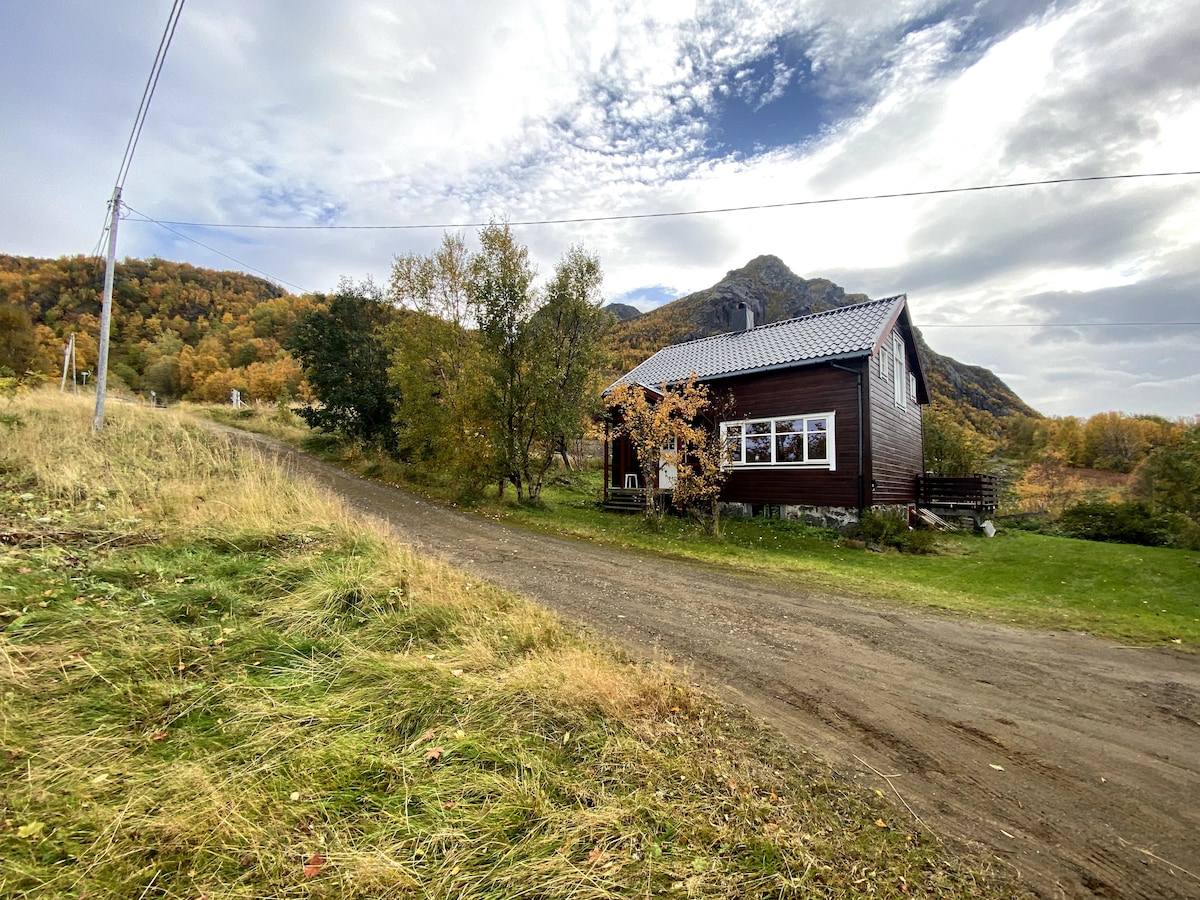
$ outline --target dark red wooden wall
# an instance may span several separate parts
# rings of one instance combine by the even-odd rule
[[[721,496],[725,501],[758,504],[858,507],[858,444],[856,378],[853,373],[820,365],[810,367],[723,379],[709,383],[710,391],[715,398],[731,394],[734,420],[834,412],[835,471],[816,469],[733,469]]]
[[[877,357],[873,357],[868,368],[870,377],[865,382],[866,404],[869,410],[867,439],[868,505],[897,505],[913,503],[916,499],[916,477],[923,472],[923,430],[920,404],[908,396],[906,383],[904,409],[896,407],[890,374],[881,377]],[[905,339],[905,380],[913,370],[913,360],[916,349],[910,334],[905,329],[901,334]],[[887,344],[890,350],[890,337]]]

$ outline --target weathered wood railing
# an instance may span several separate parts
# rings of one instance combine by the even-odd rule
[[[916,490],[918,506],[924,507],[950,509],[969,509],[981,513],[993,513],[998,506],[1000,490],[999,479],[994,475],[977,474],[957,477],[947,476],[917,475]]]

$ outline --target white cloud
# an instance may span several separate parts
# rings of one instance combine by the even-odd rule
[[[1163,0],[1080,3],[832,0],[792,5],[764,0],[421,2],[411,4],[213,1],[185,8],[128,183],[127,202],[156,217],[184,220],[376,225],[604,216],[749,205],[1051,177],[1194,168],[1200,125],[1200,22],[1185,5]],[[1066,315],[1176,315],[1200,272],[1200,179],[1172,179],[805,207],[704,217],[647,219],[519,229],[544,274],[572,241],[601,253],[613,297],[651,287],[680,293],[705,287],[756,255],[774,252],[801,275],[834,277],[850,291],[909,294],[918,325],[986,320],[1042,322]],[[12,201],[0,216],[0,251],[50,256],[93,249],[129,125],[169,7],[165,0],[136,0],[103,10],[57,0],[15,8],[0,39],[1,116],[17,126],[0,135],[0,160]],[[1095,412],[1119,395],[1168,415],[1195,412],[1193,356],[1172,343],[1108,331],[930,329],[932,346],[966,362],[995,367],[1032,405],[1047,412]],[[440,238],[438,231],[232,232],[186,230],[189,235],[290,283],[327,291],[340,275],[385,277],[393,252],[430,250]],[[713,129],[735,72],[746,72],[784,42],[802,55],[770,60],[747,106],[782,110],[803,59],[813,69],[805,84],[825,126],[795,145],[725,156],[715,150]],[[122,232],[122,255],[159,254],[224,268],[229,261],[151,226],[131,223]],[[1126,352],[1128,365],[1097,374],[1115,346]]]

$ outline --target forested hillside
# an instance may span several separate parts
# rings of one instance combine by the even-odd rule
[[[247,398],[270,400],[297,394],[301,380],[301,367],[281,345],[284,335],[318,302],[312,297],[290,295],[265,280],[236,272],[220,272],[159,259],[127,260],[116,267],[109,375],[111,388],[146,393],[153,390],[161,399],[227,400],[231,389],[240,389]],[[75,333],[77,370],[90,374],[96,363],[104,266],[97,258],[80,256],[51,260],[0,255],[0,306],[5,307],[14,367],[57,376],[70,334]]]
[[[114,387],[168,399],[220,402],[236,387],[248,399],[269,400],[296,395],[301,385],[301,367],[282,345],[297,321],[323,301],[309,296],[294,296],[262,279],[241,273],[216,271],[159,259],[128,259],[116,268],[110,374]],[[632,307],[610,308],[618,320],[609,343],[609,370],[626,371],[665,345],[728,330],[730,313],[741,301],[751,306],[760,325],[865,300],[865,295],[849,293],[826,279],[800,279],[775,257],[763,255],[716,284],[641,316]],[[72,332],[76,335],[77,369],[90,373],[96,362],[104,263],[96,258],[79,256],[52,260],[0,255],[0,304],[26,310],[30,322],[6,321],[10,333],[28,329],[27,368],[50,376],[61,371],[63,351]],[[999,417],[1036,414],[990,371],[940,356],[920,340],[932,392],[962,407],[960,418],[981,424],[973,409]]]

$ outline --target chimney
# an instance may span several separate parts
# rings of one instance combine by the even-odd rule
[[[744,302],[739,302],[736,313],[733,318],[733,323],[734,330],[747,331],[754,327],[754,314],[752,309]]]

